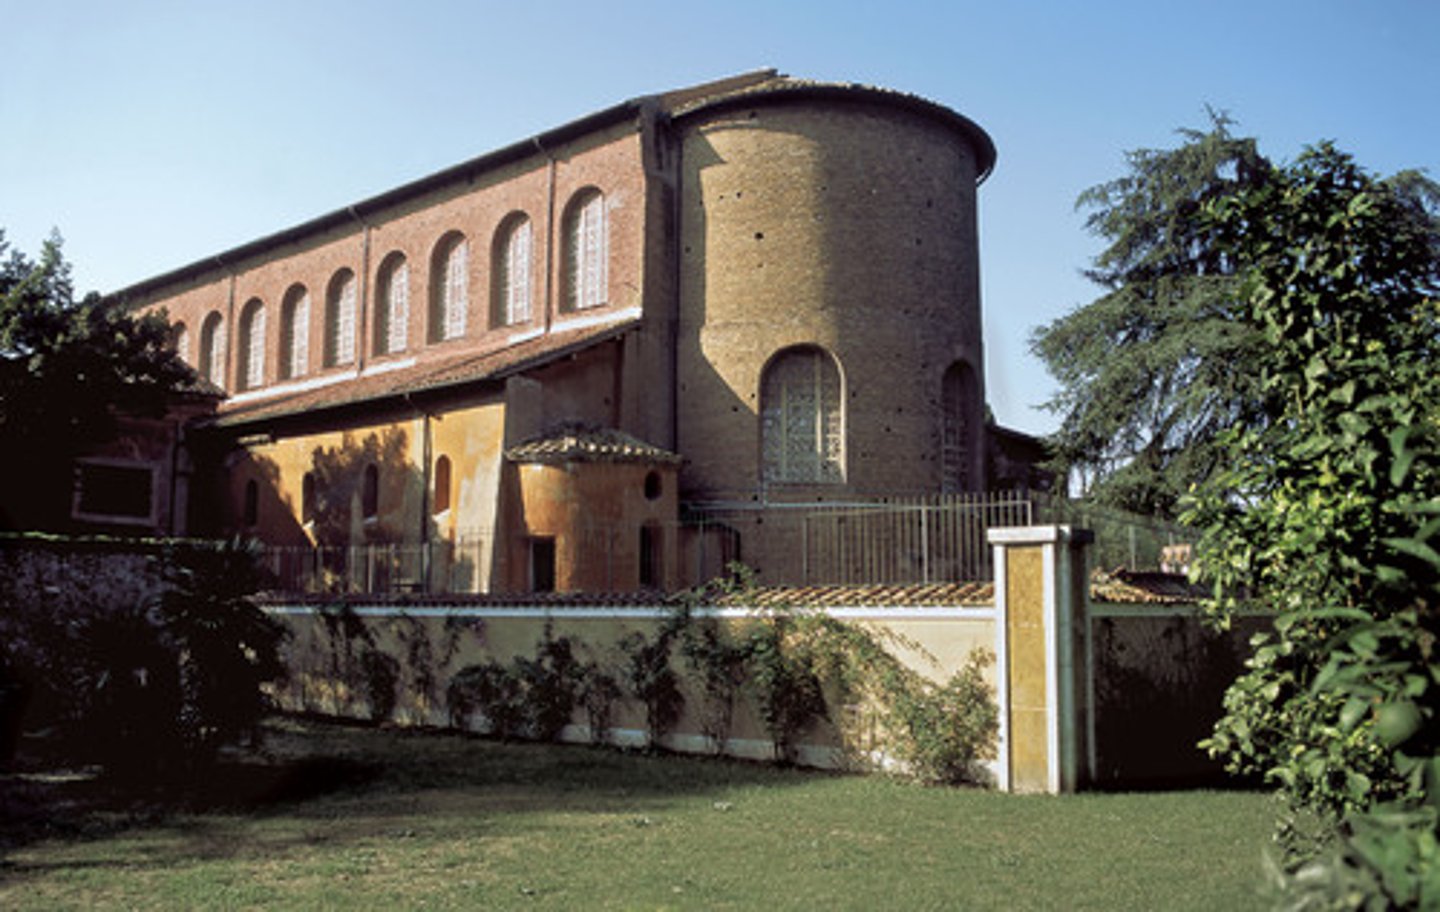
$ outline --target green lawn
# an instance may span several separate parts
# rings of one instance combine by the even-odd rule
[[[457,735],[379,731],[279,720],[271,726],[268,765],[231,765],[197,800],[207,809],[178,811],[152,800],[121,800],[89,783],[43,783],[15,777],[1,778],[0,909],[106,908],[809,909],[1241,909],[1263,907],[1258,890],[1273,808],[1270,798],[1255,793],[1196,792],[1030,797],[920,787],[881,777],[838,776],[711,760],[638,756],[588,748],[501,744]]]

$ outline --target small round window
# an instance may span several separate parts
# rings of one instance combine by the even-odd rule
[[[662,480],[660,474],[656,471],[651,470],[646,476],[644,482],[644,494],[647,500],[656,500],[661,496],[663,489]]]

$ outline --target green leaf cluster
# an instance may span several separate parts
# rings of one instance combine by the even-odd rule
[[[162,414],[169,393],[195,384],[194,373],[171,351],[169,325],[161,313],[138,317],[92,293],[77,301],[58,235],[45,243],[38,262],[11,248],[0,230],[0,441],[14,476],[28,480],[0,498],[0,528],[45,528],[55,515],[68,515],[71,459],[96,442],[110,438],[116,413],[152,417]]]
[[[1257,638],[1253,657],[1226,697],[1226,714],[1205,746],[1235,771],[1258,773],[1279,784],[1294,803],[1334,820],[1340,859],[1371,858],[1375,884],[1423,883],[1428,896],[1440,896],[1440,866],[1435,865],[1433,818],[1414,814],[1440,805],[1440,657],[1436,653],[1440,587],[1440,386],[1433,367],[1440,362],[1440,326],[1435,305],[1440,276],[1434,220],[1403,182],[1379,180],[1327,143],[1249,185],[1209,202],[1201,216],[1219,249],[1245,269],[1239,274],[1243,319],[1260,339],[1253,407],[1216,439],[1226,463],[1201,482],[1186,503],[1185,519],[1203,530],[1197,550],[1199,575],[1213,586],[1210,610],[1221,624],[1240,609],[1259,606],[1276,614],[1275,631]],[[1430,822],[1402,835],[1412,849],[1380,855],[1364,849],[1376,815],[1391,812]],[[1314,879],[1313,858],[1291,857],[1288,876]],[[1389,901],[1412,904],[1421,893],[1387,894]]]

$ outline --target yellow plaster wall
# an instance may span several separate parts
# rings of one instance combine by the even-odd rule
[[[1009,740],[1011,786],[1015,791],[1044,791],[1048,786],[1047,671],[1045,643],[1043,588],[1043,546],[1015,546],[1006,550],[1007,644],[1008,648]]]
[[[445,725],[450,722],[443,694],[450,677],[467,665],[492,660],[507,664],[517,656],[532,658],[548,624],[554,636],[571,638],[580,662],[595,662],[623,681],[625,657],[618,644],[630,632],[653,638],[663,617],[609,617],[583,609],[585,617],[559,610],[547,616],[521,616],[498,609],[482,612],[459,610],[439,616],[407,616],[398,608],[395,615],[363,620],[377,647],[400,661],[402,682],[395,717],[401,722]],[[287,646],[290,675],[278,697],[287,708],[362,717],[370,713],[362,675],[336,677],[332,669],[346,666],[344,639],[335,635],[341,625],[328,625],[316,614],[299,611],[282,616],[294,634]],[[882,608],[861,623],[878,632],[895,655],[912,668],[938,681],[950,677],[963,666],[973,648],[985,648],[994,640],[993,621],[985,617],[886,620]],[[821,764],[839,765],[874,762],[885,746],[868,740],[874,732],[848,729],[844,735],[834,724],[822,723],[802,735],[802,756]],[[666,744],[676,750],[710,751],[702,732],[703,699],[688,674],[688,667],[677,649],[670,666],[680,675],[686,705]],[[763,760],[770,757],[769,735],[748,697],[740,696],[730,734],[730,752]],[[638,733],[645,725],[644,709],[635,701],[624,697],[615,706],[610,726]],[[411,654],[430,656],[424,675],[408,662]],[[577,708],[571,720],[577,727],[588,724],[584,710]],[[735,627],[750,622],[743,616],[722,621]],[[357,659],[365,644],[352,642],[350,655]],[[582,728],[570,732],[571,739],[584,738],[588,733]],[[846,717],[847,707],[833,706],[832,715]]]

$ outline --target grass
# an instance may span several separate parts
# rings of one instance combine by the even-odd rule
[[[600,749],[500,743],[459,735],[367,729],[279,718],[270,725],[266,759],[230,762],[180,806],[170,796],[125,796],[92,782],[0,777],[0,909],[82,908],[795,909],[1235,909],[1260,908],[1261,855],[1273,820],[1270,798],[1248,792],[1188,792],[1016,797],[981,791],[924,788],[881,777],[838,776],[717,760],[630,755]]]

